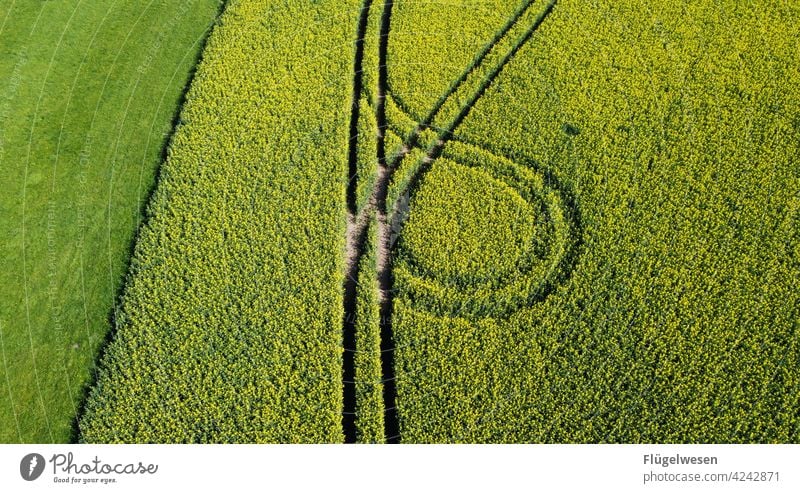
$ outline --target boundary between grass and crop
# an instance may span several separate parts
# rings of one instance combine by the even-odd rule
[[[164,135],[158,155],[158,162],[162,164],[166,161],[172,141],[181,123],[181,116],[196,75],[197,70],[203,59],[208,40],[219,26],[221,18],[231,0],[221,0],[213,17],[199,38],[191,46],[199,45],[195,54],[194,59],[177,99],[178,102],[170,120],[169,132]],[[114,299],[118,300],[111,308],[108,315],[108,321],[110,328],[105,334],[102,341],[98,346],[94,359],[95,362],[89,379],[82,389],[77,411],[71,423],[70,438],[70,443],[79,443],[81,439],[80,422],[85,413],[92,390],[98,385],[100,362],[109,345],[115,339],[119,306],[119,302],[123,299],[127,284],[127,279],[117,287]],[[134,251],[139,240],[139,235],[149,218],[149,208],[161,178],[162,167],[158,166],[153,180],[145,193],[146,197],[140,203],[140,215],[141,219],[132,238],[127,247],[127,264],[123,272],[130,273],[130,264],[134,256]],[[181,65],[181,61],[172,76],[174,78]],[[163,102],[163,94],[159,104]]]

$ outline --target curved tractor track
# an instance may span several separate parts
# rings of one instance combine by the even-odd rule
[[[389,96],[387,57],[393,4],[395,0],[384,0],[380,23],[378,46],[378,85],[373,109],[377,120],[377,171],[369,199],[358,211],[356,201],[358,116],[363,109],[359,103],[363,89],[362,76],[366,28],[373,0],[363,0],[356,42],[356,58],[354,64],[353,101],[350,129],[350,181],[347,188],[348,216],[345,265],[343,339],[344,347],[344,412],[342,420],[346,443],[356,442],[355,370],[354,365],[357,297],[355,292],[359,281],[358,262],[367,253],[364,247],[368,226],[374,219],[378,233],[376,257],[380,308],[381,359],[386,443],[399,443],[400,436],[396,405],[392,319],[393,276],[392,271],[392,250],[396,238],[401,232],[410,197],[420,184],[420,179],[443,152],[447,143],[454,139],[454,133],[496,78],[554,10],[557,0],[550,0],[538,15],[532,10],[535,0],[525,2],[474,58],[405,139],[399,151],[387,162],[384,139],[389,126],[386,114],[386,102]],[[437,138],[425,149],[416,171],[393,203],[387,203],[388,190],[394,173],[413,148],[419,148],[419,134],[429,129],[436,131]],[[467,90],[466,103],[450,110],[454,113],[444,124],[433,125],[457,93],[462,95]],[[567,209],[574,209],[574,202],[565,194]],[[541,290],[534,299],[541,299],[547,292]],[[570,216],[573,223],[577,223],[577,215],[573,212]],[[530,22],[528,27],[523,26],[525,21]]]

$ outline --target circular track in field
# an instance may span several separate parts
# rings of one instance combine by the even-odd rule
[[[459,141],[451,141],[445,147],[441,157],[426,174],[411,198],[410,212],[398,242],[394,273],[396,289],[416,307],[442,315],[459,316],[468,318],[501,317],[543,299],[570,272],[578,235],[577,221],[569,197],[553,178],[545,173]],[[452,183],[459,177],[463,179],[463,183]]]

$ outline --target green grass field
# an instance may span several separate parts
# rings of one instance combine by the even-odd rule
[[[800,441],[800,184],[800,5],[784,1],[505,0],[404,1],[396,0],[249,0],[90,4],[59,0],[28,5],[0,0],[0,136],[2,249],[0,339],[6,392],[0,393],[0,441],[173,442],[362,442],[795,443]]]

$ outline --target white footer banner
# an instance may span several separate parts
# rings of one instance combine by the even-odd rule
[[[0,445],[0,491],[99,491],[118,492],[187,491],[186,487],[207,491],[314,491],[337,492],[513,491],[550,492],[566,491],[661,492],[667,491],[720,492],[800,492],[800,445]]]

